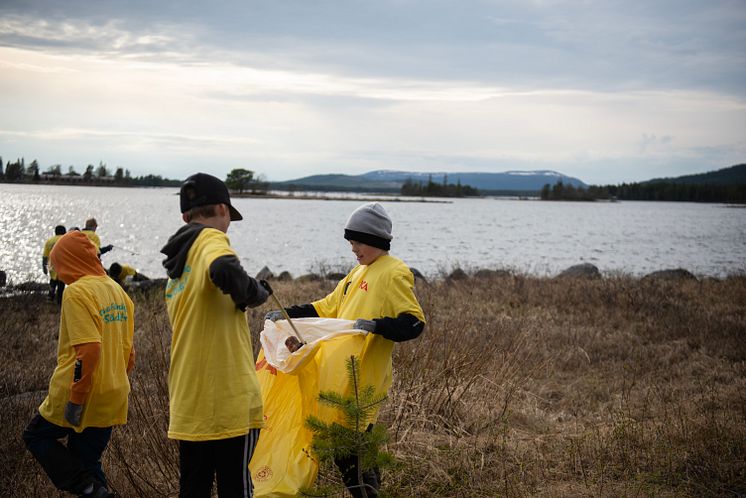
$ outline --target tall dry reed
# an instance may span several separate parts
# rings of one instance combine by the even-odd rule
[[[398,345],[394,355],[394,383],[381,417],[392,435],[388,450],[396,455],[401,465],[384,476],[384,490],[393,497],[568,496],[737,496],[746,494],[746,277],[669,282],[616,276],[595,280],[530,278],[522,275],[506,275],[418,284],[417,292],[428,320],[425,334],[418,340]],[[170,332],[160,294],[135,295],[138,363],[133,377],[129,425],[116,428],[104,464],[116,491],[123,497],[175,496],[178,488],[177,448],[166,436],[168,406],[166,381]],[[24,450],[19,435],[44,395],[55,360],[57,311],[38,294],[0,301],[1,340],[0,385],[3,408],[0,412],[2,474],[0,492],[2,496],[57,496],[37,465]],[[306,302],[330,292],[334,282],[275,282],[275,290],[286,304]],[[256,340],[267,305],[250,312],[250,323]]]

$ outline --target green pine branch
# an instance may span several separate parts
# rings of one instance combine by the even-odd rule
[[[387,399],[386,395],[376,394],[374,386],[360,386],[360,369],[358,357],[351,356],[346,362],[348,385],[345,394],[328,391],[319,392],[318,399],[320,403],[338,410],[342,416],[344,423],[326,422],[315,416],[309,416],[304,424],[313,434],[311,450],[320,463],[329,463],[337,459],[356,455],[360,473],[375,468],[381,469],[390,468],[396,465],[394,457],[381,450],[388,440],[387,431],[383,425],[375,424],[367,430],[378,406]],[[305,496],[329,496],[329,485],[300,490]]]

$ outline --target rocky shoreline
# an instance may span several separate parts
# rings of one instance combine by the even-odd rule
[[[453,270],[449,274],[434,278],[428,278],[415,268],[411,268],[416,281],[427,284],[431,282],[440,280],[448,282],[465,281],[471,279],[488,279],[511,278],[521,276],[528,276],[515,271],[508,270],[480,269],[468,272],[459,268]],[[346,273],[332,272],[322,274],[314,273],[308,273],[294,278],[287,270],[275,273],[266,266],[257,273],[256,278],[273,281],[290,282],[339,281],[345,277]],[[5,273],[0,270],[0,297],[6,297],[23,293],[43,293],[48,291],[48,284],[44,282],[37,282],[33,281],[16,284],[8,284]],[[597,266],[589,263],[582,263],[569,267],[553,276],[536,278],[573,279],[604,279],[604,275]],[[701,279],[689,271],[682,268],[672,268],[651,272],[640,277],[632,276],[631,278],[643,280],[681,281],[696,281]],[[130,290],[138,290],[143,291],[158,287],[164,288],[167,278],[159,278],[137,282],[129,282],[126,287]],[[702,277],[710,279],[719,280],[714,277]],[[743,274],[734,271],[734,276]]]

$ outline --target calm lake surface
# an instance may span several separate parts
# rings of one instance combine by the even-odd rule
[[[716,204],[631,202],[603,203],[563,203],[486,198],[480,199],[457,199],[450,203],[382,202],[394,221],[392,253],[430,277],[459,268],[511,269],[535,275],[552,275],[576,263],[591,262],[604,273],[617,272],[640,275],[656,270],[681,267],[701,276],[719,277],[746,271],[746,209]],[[152,278],[165,276],[160,250],[170,235],[182,225],[176,188],[112,188],[0,184],[0,267],[12,282],[46,281],[41,269],[42,246],[57,224],[82,227],[87,217],[97,217],[102,245],[113,244],[116,248],[102,257],[105,268],[114,262],[128,263]],[[247,271],[253,275],[266,265],[276,273],[287,269],[294,277],[324,268],[346,271],[355,261],[342,234],[346,218],[362,202],[288,199],[236,199],[234,203],[245,219],[231,225],[228,234]]]

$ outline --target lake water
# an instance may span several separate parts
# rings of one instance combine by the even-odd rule
[[[603,272],[621,272],[638,275],[661,269],[683,267],[698,275],[720,277],[746,270],[746,209],[714,204],[636,202],[600,203],[565,203],[486,198],[480,199],[457,199],[450,203],[382,202],[394,221],[392,253],[430,277],[458,268],[511,269],[536,275],[552,275],[576,263],[591,262]],[[42,245],[57,224],[82,227],[87,217],[97,217],[102,245],[113,244],[117,248],[101,257],[106,267],[115,262],[130,264],[149,277],[165,277],[160,249],[181,223],[177,188],[138,189],[0,184],[0,267],[12,282],[46,280],[41,270]],[[294,277],[323,268],[345,270],[355,263],[347,243],[342,236],[344,224],[350,212],[362,202],[288,199],[234,199],[245,220],[231,224],[228,234],[248,272],[254,274],[266,265],[276,273],[287,269]]]

